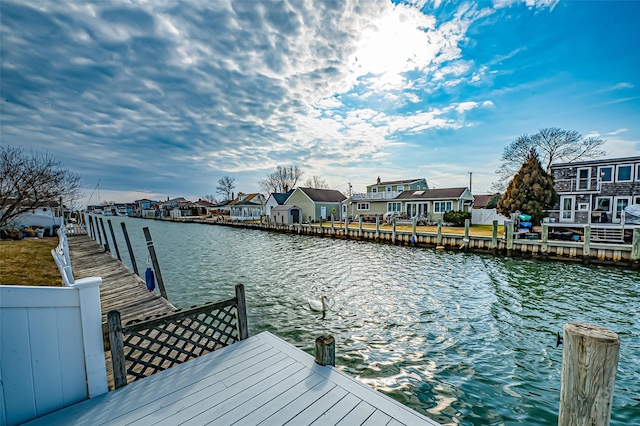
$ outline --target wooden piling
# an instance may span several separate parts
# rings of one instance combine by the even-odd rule
[[[441,246],[442,244],[442,219],[438,219],[437,224],[437,246]]]
[[[324,335],[319,337],[315,341],[315,362],[322,366],[330,365],[331,366],[335,366],[335,340],[333,336],[329,335],[325,336]]]
[[[470,219],[465,219],[465,230],[464,234],[463,245],[465,249],[468,249],[469,244],[470,240],[470,234],[469,236],[470,226]]]
[[[235,290],[237,302],[237,320],[238,334],[240,341],[249,338],[245,295],[244,284],[238,284],[235,286]]]
[[[107,319],[109,335],[109,343],[112,361],[114,381],[114,385],[115,389],[122,387],[127,385],[127,378],[126,365],[124,355],[124,350],[122,330],[120,315],[119,311],[110,311],[107,315]]]
[[[492,227],[492,249],[496,250],[498,247],[498,220],[493,220]]]
[[[331,216],[331,234],[334,235],[335,235],[335,219],[333,213]]]
[[[394,217],[392,220],[392,243],[395,244],[396,242],[396,221]]]
[[[633,233],[632,242],[631,257],[630,257],[632,261],[636,261],[640,259],[640,228],[634,228]]]
[[[112,240],[115,250],[117,259],[120,261],[122,261],[116,239],[111,220],[109,218],[107,221],[109,227]]]
[[[324,235],[323,228],[323,222],[322,217],[320,217],[319,222],[320,231],[320,235]]]
[[[584,232],[583,239],[584,237],[583,248],[583,254],[584,260],[589,260],[590,254],[590,247],[591,231],[591,227],[587,224],[584,228]]]
[[[121,225],[123,233],[125,240],[133,269],[135,274],[139,276],[140,276],[137,266],[134,253],[132,248],[128,234],[125,223],[121,221]]]
[[[541,248],[541,252],[543,253],[547,253],[548,251],[548,243],[549,227],[547,223],[543,223],[542,226],[542,235],[541,242],[542,240]]]
[[[363,226],[363,218],[361,214],[359,217],[359,225],[358,236],[361,238],[363,235],[362,224]]]
[[[581,425],[609,425],[610,420],[615,379],[618,361],[620,344],[618,335],[612,331],[595,325],[579,322],[565,324],[564,329],[560,405],[558,426]]]
[[[376,215],[376,226],[375,237],[377,240],[380,236],[380,216],[378,215]]]
[[[514,229],[514,225],[513,221],[508,222],[507,231],[507,250],[509,251],[513,249]]]
[[[158,287],[163,298],[168,299],[161,273],[155,250],[148,226],[144,227],[143,231],[147,244],[148,251],[151,258],[152,263]]]
[[[413,218],[412,235],[414,241],[414,243],[417,238],[417,222],[418,218],[417,215]]]
[[[103,218],[100,218],[100,223],[102,231],[102,234],[104,238],[104,246],[105,250],[111,253],[105,228]]]

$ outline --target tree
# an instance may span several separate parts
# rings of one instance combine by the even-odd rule
[[[217,192],[225,197],[225,200],[231,200],[232,196],[232,192],[235,187],[235,178],[229,177],[230,176],[225,176],[218,180],[219,186],[216,187]]]
[[[268,173],[266,177],[260,180],[259,184],[262,191],[268,194],[275,193],[285,193],[294,188],[304,172],[296,166],[291,165],[287,166],[278,166],[275,171]]]
[[[202,198],[205,198],[203,199],[214,204],[218,202],[215,196],[211,194],[210,195],[206,195]]]
[[[329,186],[324,179],[319,176],[315,175],[310,178],[308,178],[305,182],[305,187],[313,188],[318,189],[329,189]]]
[[[487,209],[492,209],[497,207],[497,203],[498,203],[502,196],[502,194],[500,193],[495,193],[489,201],[486,206]]]
[[[21,148],[6,146],[0,146],[0,228],[7,227],[18,215],[40,207],[49,207],[56,204],[62,199],[64,203],[73,204],[81,195],[81,180],[80,176],[71,172],[47,153],[43,154],[32,151],[28,154]]]
[[[541,155],[540,159],[547,173],[550,173],[550,167],[556,161],[571,162],[600,157],[606,154],[601,148],[605,141],[594,137],[584,138],[579,132],[564,130],[557,128],[546,128],[533,135],[523,134],[505,148],[501,157],[501,164],[496,173],[500,176],[499,181],[493,184],[493,188],[499,191],[503,190],[509,180],[523,163],[526,161],[532,148]]]
[[[553,179],[548,173],[543,170],[539,160],[538,155],[535,149],[531,149],[525,162],[509,184],[506,191],[500,200],[497,205],[497,211],[503,215],[508,216],[517,211],[530,215],[534,224],[539,224],[544,215],[544,212],[558,202],[558,195],[555,190]]]

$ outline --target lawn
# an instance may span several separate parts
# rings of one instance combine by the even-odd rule
[[[20,240],[0,240],[0,284],[44,286],[61,286],[62,282],[60,274],[51,254],[51,250],[58,245],[58,237],[48,237],[43,239],[32,238]]]

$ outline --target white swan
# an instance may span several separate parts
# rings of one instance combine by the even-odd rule
[[[329,299],[325,296],[325,295],[321,295],[320,300],[314,300],[310,299],[308,300],[309,306],[311,310],[324,312],[327,308],[326,302],[324,301]]]

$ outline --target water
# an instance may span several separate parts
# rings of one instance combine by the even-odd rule
[[[611,425],[640,424],[640,272],[621,269],[534,261],[299,236],[204,225],[171,223],[137,219],[111,218],[125,265],[130,263],[118,222],[126,221],[141,274],[148,256],[141,227],[150,227],[170,300],[180,308],[233,296],[235,283],[245,284],[251,335],[267,330],[312,354],[314,338],[329,332],[337,338],[336,363],[339,368],[380,391],[443,424],[483,425],[492,424],[548,425],[557,423],[562,351],[555,348],[556,333],[569,321],[591,322],[616,331],[622,339]],[[326,293],[332,305],[325,318],[309,310],[307,300]]]

